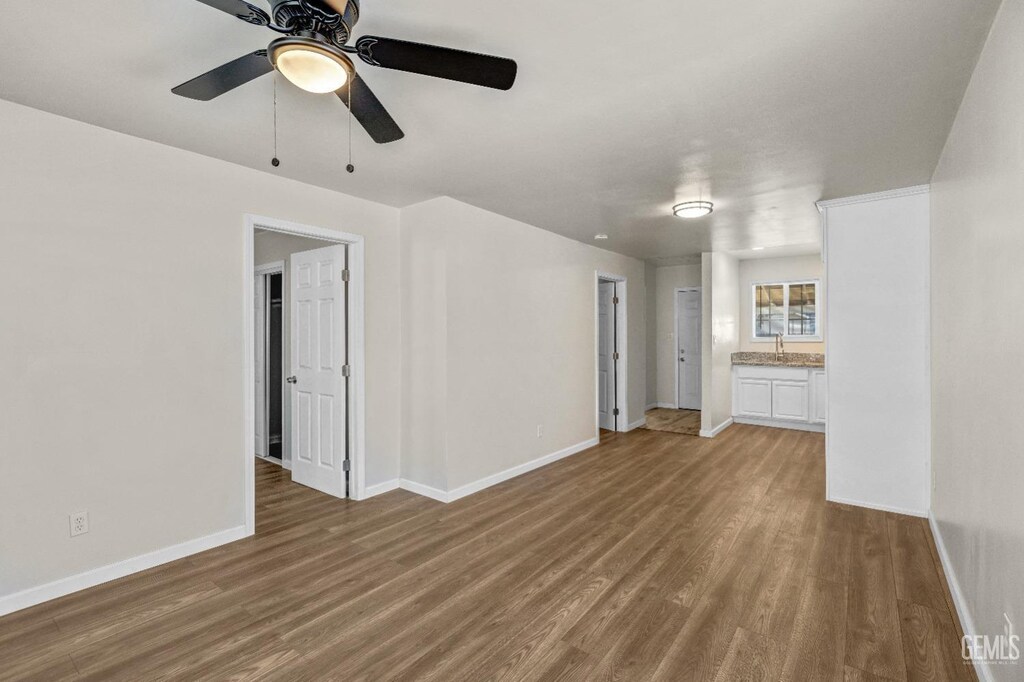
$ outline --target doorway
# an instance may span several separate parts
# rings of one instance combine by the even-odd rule
[[[291,469],[290,457],[286,457],[284,429],[285,387],[283,370],[285,365],[285,324],[283,311],[284,281],[284,261],[277,261],[256,267],[254,275],[255,301],[255,400],[256,404],[254,449],[256,456],[278,465]]]
[[[701,347],[702,305],[702,293],[700,288],[676,288],[675,293],[675,340],[676,362],[676,409],[701,411],[701,369],[702,351]]]
[[[258,457],[291,470],[290,481],[342,498],[365,499],[365,487],[363,279],[364,253],[360,236],[247,215],[245,231],[246,294],[245,321],[245,497],[247,534],[255,533],[255,468]]]
[[[596,283],[596,365],[597,421],[598,438],[602,431],[629,431],[626,407],[626,305],[626,279],[618,276],[598,273]]]

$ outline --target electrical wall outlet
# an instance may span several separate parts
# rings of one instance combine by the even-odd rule
[[[539,438],[543,437],[543,425],[538,425],[537,428],[537,437]]]
[[[72,537],[87,533],[89,530],[89,526],[88,511],[83,511],[71,514],[69,518],[70,522],[70,534]]]

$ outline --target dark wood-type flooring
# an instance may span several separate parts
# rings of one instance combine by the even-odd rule
[[[257,536],[0,618],[0,679],[188,680],[673,680],[976,680],[960,660],[958,626],[927,525],[924,520],[823,502],[823,436],[737,424],[712,440],[644,430],[605,436],[602,445],[447,506],[400,490],[360,503],[332,499],[290,482],[288,472],[264,462],[257,462]]]

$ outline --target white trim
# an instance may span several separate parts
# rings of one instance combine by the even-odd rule
[[[368,486],[365,489],[366,498],[372,497],[399,489],[401,486],[401,479],[393,479],[381,483]]]
[[[712,430],[706,430],[702,429],[699,433],[700,437],[709,438],[713,438],[719,434],[734,423],[734,419],[730,417],[730,418],[723,422]]]
[[[881,511],[922,518],[928,518],[928,511],[916,510],[855,500],[843,498],[826,497],[826,501],[871,509]]]
[[[400,479],[400,485],[401,489],[445,503],[452,501],[447,492],[436,488],[405,479]]]
[[[786,421],[769,418],[762,419],[758,418],[733,416],[733,419],[735,423],[793,430],[821,433],[825,433],[826,429],[826,423],[817,423],[794,421]]]
[[[445,503],[449,503],[560,460],[591,448],[599,444],[599,439],[595,437],[574,445],[513,467],[498,473],[483,478],[450,491],[443,491],[436,488],[404,479],[401,480],[401,488]]]
[[[691,410],[695,408],[683,408],[679,405],[680,369],[680,361],[676,361],[676,354],[680,351],[678,338],[679,320],[678,293],[693,292],[701,293],[700,310],[700,323],[703,327],[703,317],[704,307],[703,302],[702,287],[675,287],[673,297],[674,324],[672,334],[674,343],[673,350],[673,355],[675,367],[675,403],[659,403],[659,407],[665,407],[671,409],[686,409]],[[694,411],[700,411],[703,406],[703,396],[701,392],[701,406]],[[701,330],[700,339],[703,346],[703,330]],[[701,348],[702,366],[703,364],[703,347]],[[701,382],[703,382],[703,372],[701,372]]]
[[[662,405],[658,402],[654,402],[649,404],[645,406],[645,412],[658,407]]]
[[[355,500],[366,499],[365,482],[365,250],[364,238],[358,235],[245,213],[244,220],[243,318],[244,370],[243,455],[245,468],[243,498],[246,535],[255,534],[255,462],[251,452],[252,435],[255,427],[254,346],[254,330],[253,301],[255,276],[254,253],[254,235],[256,229],[285,233],[314,238],[333,243],[347,244],[350,276],[348,299],[349,364],[351,368],[348,407],[348,441],[351,464],[350,479],[351,484],[350,497]]]
[[[920,185],[872,193],[820,201],[814,203],[820,212],[830,208],[890,199],[916,195],[929,192],[931,187],[928,183]]]
[[[658,402],[660,403],[656,403],[654,407],[667,409],[671,409],[675,410],[679,409],[676,403],[662,402]],[[692,410],[695,411],[700,411],[698,410]]]
[[[244,525],[233,528],[127,559],[35,587],[0,598],[0,617],[7,614],[136,573],[217,547],[244,538],[247,534]]]
[[[630,431],[646,426],[646,415],[645,417],[632,423],[627,426],[627,431]]]
[[[628,405],[628,327],[627,323],[628,313],[628,282],[626,277],[595,270],[594,328],[595,332],[595,369],[594,373],[595,389],[595,439],[599,438],[600,428],[599,406],[600,402],[598,373],[599,357],[599,326],[600,284],[601,280],[614,282],[617,286],[615,296],[620,299],[621,306],[616,306],[616,349],[621,357],[616,363],[616,406],[620,411],[615,423],[617,431],[624,432],[628,430],[626,426],[629,422]]]
[[[282,260],[254,266],[254,274],[257,276],[261,276],[277,274],[284,274],[285,262]]]
[[[970,637],[975,636],[978,632],[966,600],[963,594],[956,574],[954,570],[936,520],[933,513],[929,512],[927,517],[938,552],[940,560],[963,631],[964,635]],[[996,682],[990,665],[974,665],[975,670],[981,680],[985,682]]]

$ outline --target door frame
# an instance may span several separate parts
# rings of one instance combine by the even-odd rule
[[[348,266],[349,272],[347,318],[349,364],[352,372],[348,383],[347,445],[350,464],[349,479],[349,498],[355,500],[366,500],[365,469],[365,244],[363,236],[251,214],[244,215],[243,319],[244,373],[243,454],[244,460],[243,493],[246,536],[255,534],[255,458],[251,452],[255,425],[255,388],[254,307],[252,303],[255,291],[254,236],[257,229],[313,238],[332,243],[348,245]]]
[[[627,399],[627,385],[628,345],[627,341],[628,289],[628,282],[625,276],[595,270],[594,287],[594,339],[595,423],[595,437],[600,438],[600,419],[599,415],[600,399],[599,371],[600,315],[600,284],[601,280],[614,282],[616,286],[616,296],[620,301],[620,305],[615,306],[615,324],[616,346],[619,353],[619,359],[616,363],[616,404],[619,410],[619,419],[615,420],[616,431],[625,432],[629,430],[629,419]]]
[[[282,418],[282,458],[280,463],[269,457],[261,457],[266,461],[290,470],[290,442],[285,441],[289,434],[289,423]],[[284,276],[285,262],[282,260],[254,266],[254,287],[257,278],[278,274]],[[264,338],[264,348],[269,358],[269,314],[270,305],[269,298],[265,296],[263,310],[260,317],[254,320],[254,325],[259,322]],[[269,438],[266,430],[269,426],[268,412],[269,408],[269,388],[266,382],[267,375],[265,371],[265,389],[264,404],[267,408],[262,416],[264,431],[264,440],[265,452],[269,447]],[[284,354],[284,346],[282,342],[282,369],[288,364]],[[254,423],[260,420],[260,416],[255,414],[254,406]],[[284,404],[284,388],[282,384],[282,407]],[[254,346],[254,364],[256,361]]]
[[[679,340],[678,335],[680,313],[678,303],[678,295],[681,293],[702,293],[702,287],[675,287],[673,295],[674,323],[673,330],[673,356],[675,367],[675,401],[676,409],[681,409],[679,400],[680,378],[680,364],[677,357],[679,350]],[[701,297],[700,304],[701,319],[703,319],[703,301]],[[701,352],[702,362],[704,351],[703,344],[702,343]],[[703,400],[701,400],[701,409],[703,409]],[[703,338],[703,329],[700,337]]]

